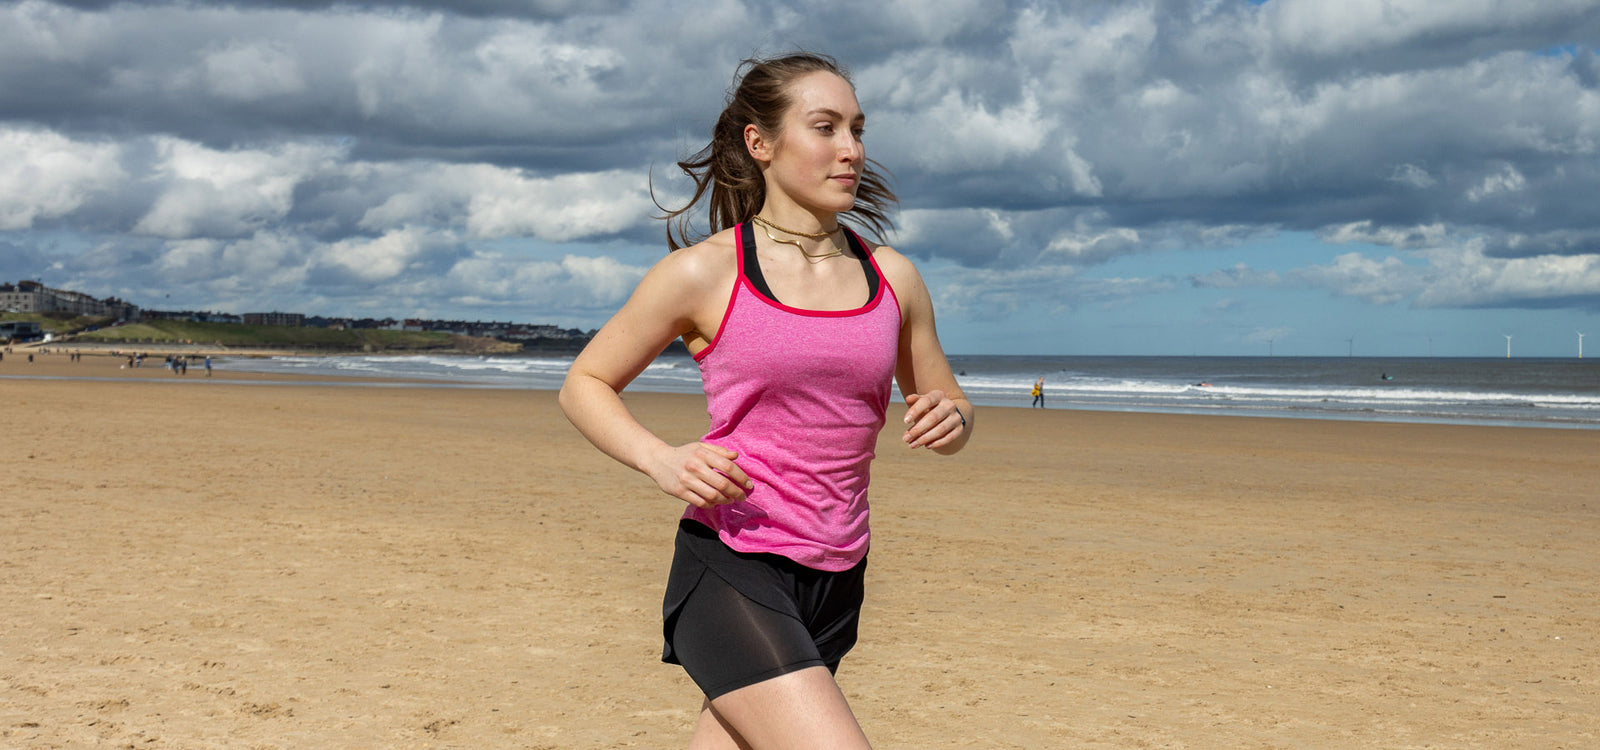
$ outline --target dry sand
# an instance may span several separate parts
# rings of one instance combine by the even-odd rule
[[[562,418],[552,392],[259,384],[118,370],[115,359],[5,356],[0,373],[110,378],[0,381],[0,748],[668,748],[684,746],[699,700],[680,669],[659,664],[659,597],[679,505],[588,446]],[[900,448],[891,420],[874,471],[874,543],[862,642],[841,669],[841,683],[876,746],[886,748],[1580,748],[1599,747],[1600,431],[1414,425],[983,408],[974,444],[953,459]],[[700,397],[628,394],[640,419],[673,441],[696,438],[705,421]]]

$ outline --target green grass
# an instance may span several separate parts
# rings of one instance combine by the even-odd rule
[[[111,322],[112,318],[82,316],[73,316],[57,313],[22,313],[0,312],[0,322],[18,321],[39,323],[43,331],[60,335],[71,334],[93,326],[102,326]]]
[[[379,330],[340,330],[309,327],[267,326],[159,320],[125,325],[81,334],[76,339],[85,342],[141,344],[187,344],[236,347],[378,351],[450,349],[456,346],[455,337],[448,333],[432,332]]]

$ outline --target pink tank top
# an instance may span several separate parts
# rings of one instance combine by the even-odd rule
[[[869,254],[868,261],[879,280],[876,293],[862,308],[839,311],[814,311],[788,307],[760,293],[745,272],[745,252],[753,253],[753,236],[746,225],[739,226],[739,274],[720,327],[713,341],[697,355],[710,417],[710,429],[702,441],[739,452],[736,461],[756,485],[746,500],[705,510],[690,506],[684,516],[714,529],[725,544],[741,552],[775,553],[817,570],[844,571],[861,562],[869,548],[867,485],[877,437],[883,426],[898,352],[900,313],[895,295]],[[865,251],[852,233],[849,241],[858,254]]]

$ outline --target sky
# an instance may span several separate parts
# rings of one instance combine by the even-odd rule
[[[689,193],[674,163],[704,146],[741,58],[804,49],[832,54],[850,69],[867,121],[867,154],[890,171],[901,202],[887,243],[914,259],[932,291],[941,339],[950,354],[1504,356],[1509,334],[1513,356],[1576,357],[1579,332],[1600,334],[1600,0],[1175,0],[822,2],[582,0],[123,2],[0,2],[0,281],[29,280],[160,309],[517,321],[593,329],[609,318],[667,246],[655,199],[677,206]]]

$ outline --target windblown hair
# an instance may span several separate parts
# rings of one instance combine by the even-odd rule
[[[814,72],[831,72],[850,82],[848,72],[829,56],[812,53],[796,53],[769,59],[747,59],[741,62],[726,106],[714,126],[710,143],[687,160],[677,162],[678,167],[695,182],[695,191],[689,203],[676,211],[656,203],[666,213],[668,244],[672,251],[693,244],[712,234],[752,219],[765,202],[765,184],[759,166],[745,146],[744,128],[753,123],[768,137],[781,133],[782,117],[792,103],[788,88],[797,79]],[[898,201],[878,163],[869,159],[864,166],[853,208],[843,215],[867,226],[878,241],[895,225],[887,213]],[[709,234],[695,234],[689,213],[709,192]]]

